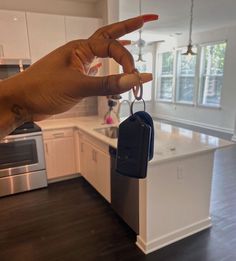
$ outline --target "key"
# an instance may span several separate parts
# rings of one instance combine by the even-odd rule
[[[119,174],[135,178],[145,178],[147,174],[147,169],[148,161],[153,158],[154,146],[154,130],[153,121],[151,117],[145,110],[145,102],[142,97],[142,84],[140,80],[140,94],[138,97],[138,90],[139,92],[137,85],[134,91],[135,100],[132,102],[130,110],[131,112],[131,116],[121,123],[119,127],[118,144],[117,150],[116,165],[116,170]],[[144,111],[140,111],[133,113],[133,107],[136,100],[142,100],[144,105]]]

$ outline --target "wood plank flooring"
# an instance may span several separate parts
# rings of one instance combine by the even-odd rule
[[[48,188],[6,197],[0,199],[0,261],[75,261],[79,260],[88,261],[92,260],[107,261],[125,260],[138,261],[236,261],[236,146],[231,148],[223,149],[217,152],[215,161],[211,207],[211,212],[213,223],[213,227],[145,256],[135,245],[135,235],[132,231],[113,211],[108,204],[83,178],[79,178],[54,184],[50,184]]]

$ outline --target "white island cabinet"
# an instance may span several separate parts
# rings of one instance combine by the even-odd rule
[[[137,245],[142,249],[144,253],[149,253],[209,227],[212,225],[210,214],[210,203],[212,180],[214,157],[214,153],[216,149],[231,145],[232,143],[218,138],[165,124],[155,123],[155,152],[153,160],[148,163],[147,178],[139,181],[139,235],[137,235]]]
[[[109,203],[111,201],[110,182],[110,162],[109,147],[108,145],[89,135],[82,131],[78,131],[79,135],[79,142],[80,154],[79,152],[80,160],[80,173]]]

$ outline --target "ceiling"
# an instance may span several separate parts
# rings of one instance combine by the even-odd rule
[[[152,33],[164,35],[172,35],[185,33],[189,30],[190,8],[190,0],[142,0],[142,13],[154,13],[159,14],[160,18],[159,21],[146,24],[143,32],[148,31]],[[236,25],[236,0],[194,0],[194,9],[193,32],[206,31],[217,28],[221,28],[227,26]],[[136,16],[139,14],[139,0],[120,0],[120,18],[121,20]]]
[[[160,15],[160,19],[157,21],[145,24],[143,30],[143,34],[147,41],[155,41],[165,39],[166,37],[184,34],[186,34],[189,30],[190,8],[191,0],[142,0],[142,13],[155,13]],[[193,32],[200,32],[228,26],[236,25],[236,0],[194,0],[194,9]],[[120,20],[128,19],[128,18],[136,16],[139,14],[139,0],[119,0],[120,4]],[[101,1],[99,0],[63,0],[68,1],[94,3]],[[137,32],[126,37],[132,40],[138,37]]]

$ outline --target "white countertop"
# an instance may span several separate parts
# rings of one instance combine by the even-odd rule
[[[42,129],[43,131],[50,130],[54,130],[64,128],[76,128],[83,131],[111,146],[116,148],[117,146],[117,139],[112,139],[105,136],[101,134],[94,130],[95,129],[106,127],[115,126],[114,124],[112,125],[105,124],[103,123],[103,119],[96,116],[86,116],[88,117],[68,118],[64,119],[46,120],[38,122],[37,123]]]
[[[150,163],[150,164],[154,164],[166,161],[189,156],[195,154],[203,153],[212,150],[232,145],[235,143],[226,140],[220,139],[216,137],[210,136],[185,129],[177,127],[164,123],[154,122],[155,132],[155,143],[154,156]],[[111,125],[103,124],[103,119],[95,116],[88,116],[90,117],[69,118],[65,119],[51,120],[46,120],[36,123],[44,130],[53,130],[63,128],[77,128],[87,133],[101,141],[113,147],[117,148],[117,139],[112,139],[105,136],[95,131],[94,129],[105,127],[113,126],[115,125]]]

